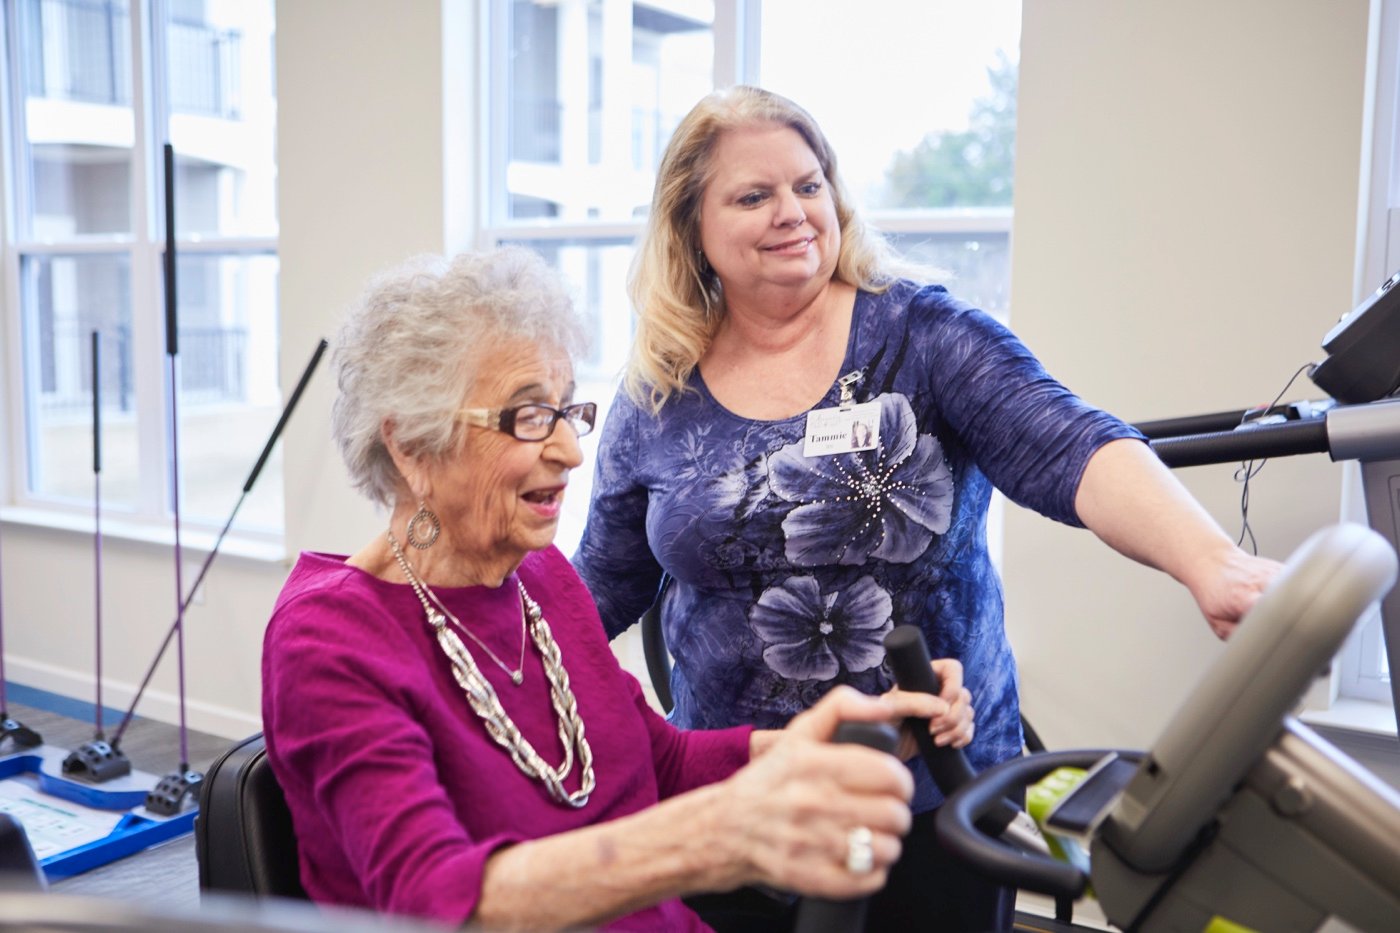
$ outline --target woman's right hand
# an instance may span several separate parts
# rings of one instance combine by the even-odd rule
[[[841,721],[889,722],[897,712],[889,702],[841,685],[774,735],[766,750],[722,784],[720,845],[728,845],[735,870],[734,886],[757,883],[799,893],[841,899],[871,894],[884,886],[888,870],[901,853],[901,837],[909,830],[913,781],[908,769],[895,756],[858,745],[834,744],[830,741]],[[872,864],[869,871],[853,871],[847,865],[852,830],[869,829]]]

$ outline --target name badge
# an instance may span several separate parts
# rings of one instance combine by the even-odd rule
[[[874,401],[865,403],[810,411],[807,416],[803,454],[808,457],[817,457],[871,450],[878,447],[881,412],[881,402]]]

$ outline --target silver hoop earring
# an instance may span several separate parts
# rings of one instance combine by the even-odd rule
[[[413,547],[420,550],[426,550],[434,544],[440,535],[441,527],[440,521],[434,512],[427,507],[425,503],[420,501],[420,508],[409,520],[406,531],[406,540]]]

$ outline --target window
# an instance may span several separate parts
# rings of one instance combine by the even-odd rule
[[[919,2],[866,5],[857,17],[841,0],[762,0],[761,84],[792,99],[810,111],[833,144],[844,178],[867,219],[884,232],[905,256],[943,271],[943,280],[955,295],[1005,320],[1008,310],[1009,260],[1016,91],[1021,3],[1002,0],[987,3]],[[833,22],[841,22],[840,51],[829,50]],[[839,59],[839,67],[813,67],[814,55]]]
[[[1381,617],[1378,612],[1372,612],[1357,629],[1342,657],[1340,665],[1341,679],[1338,692],[1344,696],[1381,703],[1392,702],[1390,671]]]
[[[1369,178],[1362,178],[1370,192],[1363,229],[1362,256],[1356,299],[1358,304],[1400,268],[1400,1],[1384,0],[1372,24],[1380,38],[1376,52],[1371,116],[1372,142]],[[1339,695],[1387,704],[1396,703],[1396,686],[1392,678],[1398,646],[1387,645],[1385,621],[1380,611],[1370,613],[1353,633],[1339,659]],[[1343,486],[1343,511],[1349,519],[1366,523],[1360,466],[1347,463],[1349,473]],[[1400,591],[1392,591],[1383,601],[1392,640],[1400,629]],[[1400,546],[1394,521],[1381,517],[1371,523],[1387,537],[1393,546]],[[1392,477],[1388,496],[1396,517],[1400,515],[1400,504]],[[1392,460],[1375,471],[1393,475],[1398,464]]]
[[[910,258],[943,270],[954,293],[994,314],[1007,314],[1012,153],[1020,23],[1020,0],[912,0],[863,6],[858,15],[842,0],[490,0],[487,17],[489,88],[486,106],[483,242],[526,244],[551,258],[577,290],[576,299],[593,330],[592,353],[580,368],[578,398],[609,403],[630,344],[633,322],[625,291],[626,272],[650,201],[656,166],[672,130],[697,100],[715,87],[744,82],[766,86],[809,108],[831,140],[853,194],[867,218]],[[575,479],[558,539],[567,553],[582,530],[590,478],[583,469]],[[834,40],[832,22],[840,22],[840,40]]]
[[[182,518],[217,529],[227,517],[280,411],[277,363],[277,293],[272,0],[5,0],[6,116],[4,155],[9,167],[11,217],[4,259],[10,288],[6,328],[11,392],[21,400],[6,443],[18,503],[54,511],[85,509],[94,493],[91,450],[94,390],[101,401],[102,505],[135,524],[165,525],[171,513],[171,451],[178,452]],[[168,141],[175,153],[178,337],[174,360],[178,447],[172,445],[162,266],[165,236],[163,144]],[[273,537],[282,530],[281,483],[264,474],[239,513],[239,531]],[[92,332],[99,334],[100,384],[93,386]]]

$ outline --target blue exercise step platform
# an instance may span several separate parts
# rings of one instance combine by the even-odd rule
[[[187,808],[167,817],[146,808],[147,795],[162,782],[158,776],[135,770],[127,774],[98,783],[63,775],[63,764],[70,752],[53,746],[43,745],[0,756],[0,812],[8,812],[23,826],[48,881],[53,881],[82,873],[192,831],[197,808],[192,795]]]

